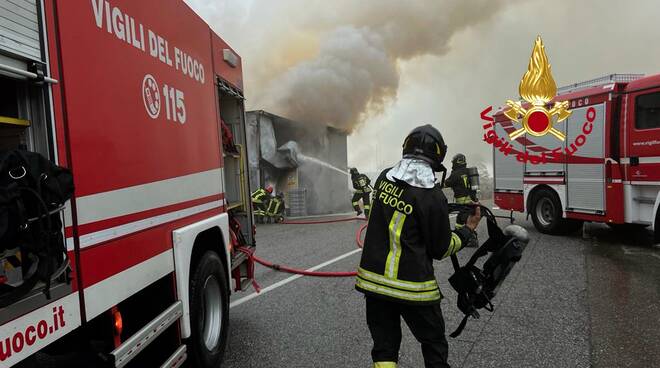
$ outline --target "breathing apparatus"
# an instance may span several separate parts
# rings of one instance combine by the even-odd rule
[[[529,235],[525,229],[517,225],[509,225],[503,230],[498,226],[495,216],[489,208],[481,205],[469,205],[449,204],[449,213],[471,210],[476,206],[480,206],[482,215],[486,218],[489,237],[475,252],[466,264],[461,266],[455,254],[451,258],[455,273],[449,278],[449,282],[458,294],[457,303],[459,309],[465,316],[457,328],[450,336],[454,338],[460,335],[466,324],[469,317],[480,319],[479,309],[485,309],[491,313],[494,309],[492,302],[502,284],[515,264],[520,260],[523,252],[529,241]],[[477,259],[490,255],[480,268],[476,265]]]
[[[469,185],[471,190],[475,192],[475,193],[479,191],[480,184],[480,180],[478,170],[476,167],[471,167],[467,168],[468,183]]]

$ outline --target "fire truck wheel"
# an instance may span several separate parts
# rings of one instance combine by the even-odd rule
[[[562,216],[562,211],[559,199],[555,193],[549,189],[541,188],[534,194],[531,211],[532,219],[536,229],[541,233],[550,234],[558,234],[563,231],[565,222]]]
[[[190,306],[192,333],[188,343],[192,363],[194,367],[203,368],[219,367],[223,357],[226,344],[228,327],[229,295],[224,267],[218,255],[212,251],[207,251],[200,259],[190,281]]]

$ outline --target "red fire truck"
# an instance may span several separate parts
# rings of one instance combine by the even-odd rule
[[[248,257],[237,251],[238,246],[254,247],[254,233],[246,173],[244,109],[241,58],[181,0],[10,0],[0,2],[0,149],[22,149],[40,153],[73,172],[76,193],[61,214],[64,237],[71,269],[53,282],[47,297],[40,284],[18,301],[0,310],[0,367],[20,366],[113,367],[179,367],[186,359],[199,367],[219,367],[226,343],[230,291],[244,289],[249,283]],[[21,254],[12,251],[13,244],[0,245],[0,284],[21,284]],[[228,133],[233,137],[233,152],[222,152]]]
[[[658,211],[660,200],[660,75],[644,77],[638,74],[614,74],[560,88],[554,101],[568,101],[571,114],[566,121],[555,124],[555,128],[567,136],[563,142],[549,134],[541,137],[524,135],[507,144],[499,144],[494,148],[495,202],[499,208],[529,213],[538,231],[546,233],[557,233],[573,228],[584,221],[601,222],[616,226],[650,227],[658,232],[660,218]],[[496,136],[504,137],[518,128],[501,110],[494,115]]]

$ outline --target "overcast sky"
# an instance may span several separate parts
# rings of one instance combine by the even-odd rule
[[[660,73],[660,2],[655,0],[526,1],[458,0],[186,0],[243,58],[248,109],[268,109],[302,119],[332,120],[332,124],[353,130],[349,140],[349,164],[372,172],[399,159],[402,140],[411,129],[422,123],[430,123],[440,129],[449,147],[449,155],[463,151],[470,161],[482,161],[492,168],[490,148],[481,139],[480,110],[489,105],[500,106],[506,99],[517,97],[518,84],[526,69],[536,35],[542,35],[555,79],[559,86],[613,73]]]

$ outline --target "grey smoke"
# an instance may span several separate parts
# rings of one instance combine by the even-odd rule
[[[277,87],[299,85],[282,78],[288,74],[296,81],[294,70],[308,64],[319,64],[321,46],[342,26],[379,35],[387,56],[397,73],[391,83],[376,83],[363,111],[355,121],[366,120],[366,124],[346,123],[354,129],[349,141],[349,163],[367,171],[376,171],[398,159],[403,138],[417,123],[431,123],[442,131],[449,146],[449,157],[460,151],[466,154],[469,162],[483,161],[491,169],[492,154],[489,146],[480,141],[482,133],[479,112],[488,105],[497,106],[518,95],[518,84],[527,67],[534,39],[539,33],[543,38],[557,84],[562,85],[613,73],[660,73],[660,48],[655,47],[660,28],[657,18],[660,6],[656,0],[620,1],[616,0],[554,1],[531,0],[519,1],[469,1],[343,0],[331,1],[309,0],[185,0],[197,11],[243,56],[248,109],[268,108],[264,102],[278,100],[271,93],[281,93],[280,99],[307,101],[289,89]],[[346,116],[355,116],[342,111],[336,121],[348,121]],[[351,88],[347,87],[336,94],[351,95]]]
[[[298,121],[328,125],[350,132],[368,117],[382,112],[396,97],[400,82],[399,62],[423,55],[442,55],[448,51],[451,38],[456,32],[491,17],[502,5],[504,1],[482,0],[462,1],[414,0],[408,1],[380,0],[346,1],[322,2],[313,1],[306,22],[312,29],[318,31],[320,39],[318,53],[311,58],[300,61],[281,73],[266,84],[256,95],[256,103],[268,110]],[[320,16],[321,11],[326,11],[330,15]]]

